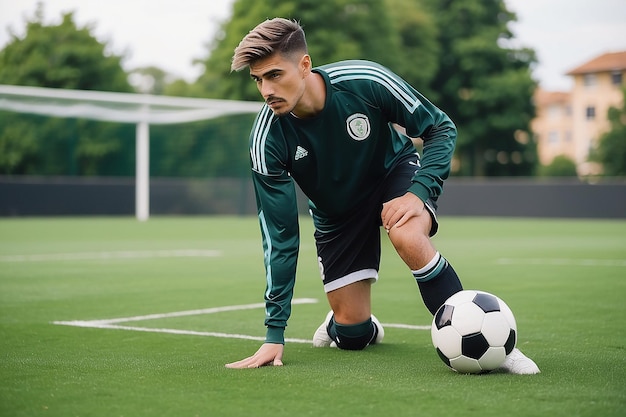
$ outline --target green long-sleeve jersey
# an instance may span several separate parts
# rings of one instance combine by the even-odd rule
[[[332,220],[347,215],[365,201],[399,159],[416,151],[408,137],[421,137],[424,144],[420,165],[408,190],[424,200],[437,198],[448,175],[456,138],[456,129],[450,118],[402,79],[384,67],[369,61],[342,61],[313,69],[323,77],[327,89],[324,109],[313,118],[299,119],[292,114],[276,117],[268,106],[264,106],[255,120],[250,137],[251,167],[262,237],[267,285],[265,294],[266,310],[267,342],[284,344],[284,330],[290,315],[299,247],[299,228],[294,179],[309,199],[318,230],[332,224]],[[392,127],[394,123],[405,128],[407,137]]]

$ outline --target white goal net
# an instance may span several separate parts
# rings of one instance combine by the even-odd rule
[[[233,114],[256,113],[261,109],[261,103],[240,101],[159,96],[144,94],[122,93],[80,90],[73,90],[5,85],[0,85],[0,110],[56,117],[87,119],[112,122],[131,123],[136,125],[136,175],[135,212],[138,220],[147,220],[149,216],[149,126],[156,124],[178,124],[210,119]]]

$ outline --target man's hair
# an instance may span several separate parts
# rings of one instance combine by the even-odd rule
[[[260,59],[266,58],[276,53],[278,53],[284,56],[289,56],[295,53],[308,53],[304,31],[298,22],[282,18],[276,18],[265,21],[258,25],[245,36],[234,51],[231,67],[231,71],[239,71]]]

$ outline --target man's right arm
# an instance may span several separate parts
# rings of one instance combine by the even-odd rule
[[[291,179],[287,174],[278,176],[267,176],[253,171],[253,181],[257,203],[263,245],[266,280],[266,290],[264,296],[266,307],[265,324],[267,328],[265,343],[251,356],[238,361],[226,364],[226,367],[238,369],[260,367],[266,365],[281,366],[284,349],[284,333],[287,321],[290,315],[299,245],[299,235],[298,218],[295,188]]]
[[[266,290],[264,296],[266,307],[266,313],[265,324],[267,328],[266,337],[266,343],[284,343],[284,330],[291,313],[291,307],[299,247],[299,232],[297,207],[295,187],[291,178],[286,172],[279,176],[264,175],[253,171],[253,179],[263,246],[266,284]]]

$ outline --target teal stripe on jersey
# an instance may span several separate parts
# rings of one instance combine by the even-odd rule
[[[251,142],[250,151],[253,170],[262,174],[268,175],[268,171],[265,158],[265,144],[271,125],[274,116],[272,111],[268,106],[264,106],[258,116],[253,127],[252,144]]]
[[[268,228],[265,218],[264,212],[260,210],[259,216],[263,237],[263,241],[265,246],[264,251],[264,256],[266,260],[266,277],[267,285],[265,297],[267,299],[269,299],[271,293],[273,280],[272,279],[271,262],[268,261],[271,259],[273,246],[272,245],[271,235]],[[267,311],[266,310],[266,315],[269,315]]]
[[[374,66],[362,64],[348,64],[337,66],[330,66],[325,69],[329,77],[332,84],[358,79],[364,79],[376,82],[383,86],[401,102],[410,113],[413,113],[422,103],[412,91],[403,83],[390,76],[390,74],[381,68]]]

